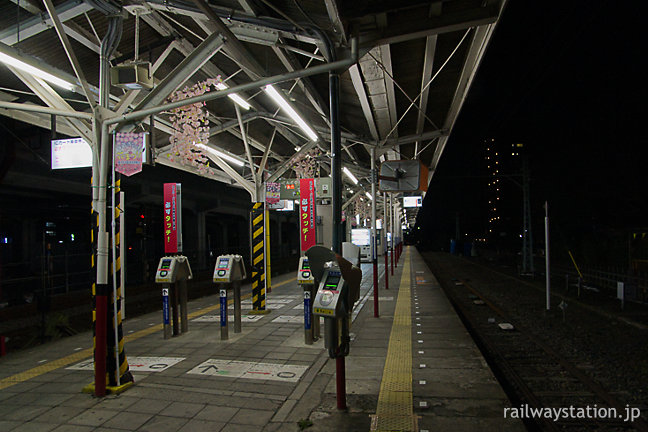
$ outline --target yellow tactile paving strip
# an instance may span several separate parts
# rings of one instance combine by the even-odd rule
[[[86,359],[93,355],[93,349],[89,348],[56,360],[54,360],[48,363],[8,377],[0,380],[0,390],[4,389],[29,380],[52,371]],[[125,341],[130,342],[153,333],[163,330],[163,324],[158,324],[125,336]],[[204,315],[215,310],[219,309],[220,305],[219,304],[207,307],[188,314],[188,319],[192,319],[199,316]],[[296,277],[277,284],[272,288],[277,288],[288,283],[296,281]],[[243,295],[241,299],[248,299],[251,295]],[[233,300],[229,299],[228,304],[231,304]]]
[[[418,431],[417,422],[413,412],[412,365],[411,316],[411,303],[410,252],[408,248],[405,255],[398,297],[396,305],[386,360],[383,373],[376,414],[372,418],[371,431]]]

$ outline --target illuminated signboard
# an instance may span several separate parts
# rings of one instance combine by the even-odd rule
[[[92,166],[92,151],[90,145],[82,138],[73,138],[69,139],[51,140],[51,169],[64,169],[90,167]],[[143,140],[142,151],[142,163],[147,163],[147,156],[145,140]]]
[[[403,197],[403,205],[405,208],[420,207],[422,206],[422,197],[420,196],[405,196],[407,197]]]
[[[371,235],[369,229],[351,229],[351,241],[354,245],[359,246],[366,246],[370,245]]]
[[[82,138],[74,138],[70,139],[53,140],[51,143],[51,169],[58,169],[79,168],[92,166],[92,151],[90,145]]]

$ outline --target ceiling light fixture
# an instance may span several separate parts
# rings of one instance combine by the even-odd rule
[[[357,185],[358,184],[358,180],[351,172],[347,167],[343,167],[343,171],[346,176],[355,184]]]
[[[244,166],[244,162],[229,155],[220,151],[200,143],[195,145],[196,147],[207,151],[217,156],[238,166],[242,167]]]
[[[232,93],[227,96],[234,101],[236,103],[242,108],[248,111],[251,107],[251,105],[236,93]],[[220,90],[224,90],[228,88],[224,83],[218,83],[217,85],[216,83],[216,88]]]
[[[373,200],[373,196],[368,192],[365,192],[365,195],[371,200]]]
[[[11,47],[0,43],[0,62],[10,66],[14,67],[57,86],[69,91],[73,91],[76,85],[67,81],[28,63],[29,62],[19,58],[12,51]]]
[[[306,134],[312,141],[318,141],[318,136],[313,130],[299,115],[279,92],[271,85],[267,85],[264,89],[267,94],[289,115]]]

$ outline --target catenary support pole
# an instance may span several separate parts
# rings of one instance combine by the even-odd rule
[[[550,289],[551,291],[550,282],[550,253],[549,230],[549,222],[548,203],[549,202],[545,201],[545,243],[546,277],[546,311],[550,310],[551,306],[550,301]]]

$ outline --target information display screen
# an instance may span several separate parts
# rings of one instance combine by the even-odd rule
[[[170,269],[171,261],[172,260],[166,259],[162,261],[160,268],[163,269]]]
[[[228,258],[222,258],[219,260],[218,267],[219,268],[228,268],[229,260]]]
[[[307,270],[310,269],[309,262],[308,260],[303,260],[302,264],[302,268],[303,270]]]
[[[371,240],[370,229],[351,229],[351,241],[354,245],[359,246],[369,246]]]
[[[340,280],[340,276],[329,276],[326,281],[324,288],[325,289],[332,290],[336,290],[338,286],[338,284]]]

